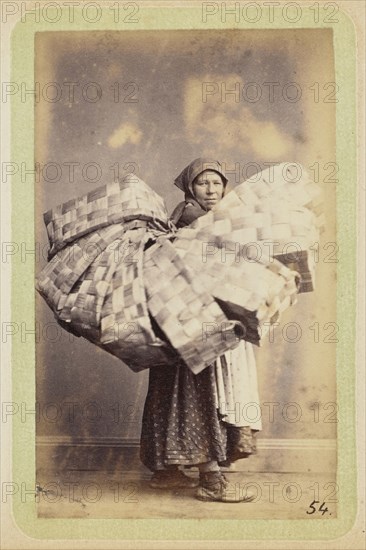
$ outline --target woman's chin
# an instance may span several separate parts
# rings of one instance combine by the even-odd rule
[[[205,209],[207,210],[211,210],[216,206],[218,202],[216,201],[214,202],[205,203]]]

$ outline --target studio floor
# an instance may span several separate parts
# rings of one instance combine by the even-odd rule
[[[149,472],[142,467],[136,470],[118,471],[67,469],[60,470],[43,467],[38,469],[37,480],[38,517],[47,518],[129,518],[236,519],[329,519],[336,518],[337,490],[334,473],[287,473],[261,472],[249,473],[240,470],[240,460],[235,469],[225,471],[233,495],[242,495],[247,489],[256,495],[255,501],[249,503],[237,502],[232,503],[210,502],[201,502],[195,498],[195,489],[153,489],[149,487]],[[189,471],[187,476],[198,477],[197,471]]]

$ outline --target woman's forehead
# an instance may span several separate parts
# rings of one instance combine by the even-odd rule
[[[197,181],[201,181],[208,178],[216,178],[221,181],[222,181],[222,179],[219,173],[215,171],[211,170],[205,170],[198,175],[196,179]]]

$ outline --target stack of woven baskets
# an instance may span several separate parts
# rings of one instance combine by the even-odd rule
[[[216,208],[186,227],[176,230],[170,224],[163,200],[141,180],[134,175],[130,175],[120,182],[101,187],[83,197],[68,202],[48,212],[44,216],[50,243],[50,260],[38,277],[37,288],[53,310],[58,321],[67,329],[86,338],[121,359],[135,371],[181,360],[197,374],[224,352],[237,346],[240,338],[259,344],[271,322],[296,300],[297,291],[313,291],[314,274],[309,252],[323,223],[317,201],[319,191],[300,166],[302,176],[295,181],[290,177],[296,165],[278,165],[241,184],[223,198]]]
[[[86,338],[121,359],[135,371],[147,368],[153,364],[164,364],[178,358],[175,350],[157,335],[147,307],[142,268],[144,248],[148,240],[170,232],[170,226],[164,202],[151,188],[134,175],[128,175],[123,181],[101,187],[86,195],[59,206],[44,215],[50,244],[49,262],[37,278],[37,289],[53,310],[56,318],[64,328],[75,334]]]

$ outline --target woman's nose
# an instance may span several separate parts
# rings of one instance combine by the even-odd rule
[[[207,185],[206,192],[207,190],[207,194],[213,194],[216,190],[214,183],[210,182]]]

